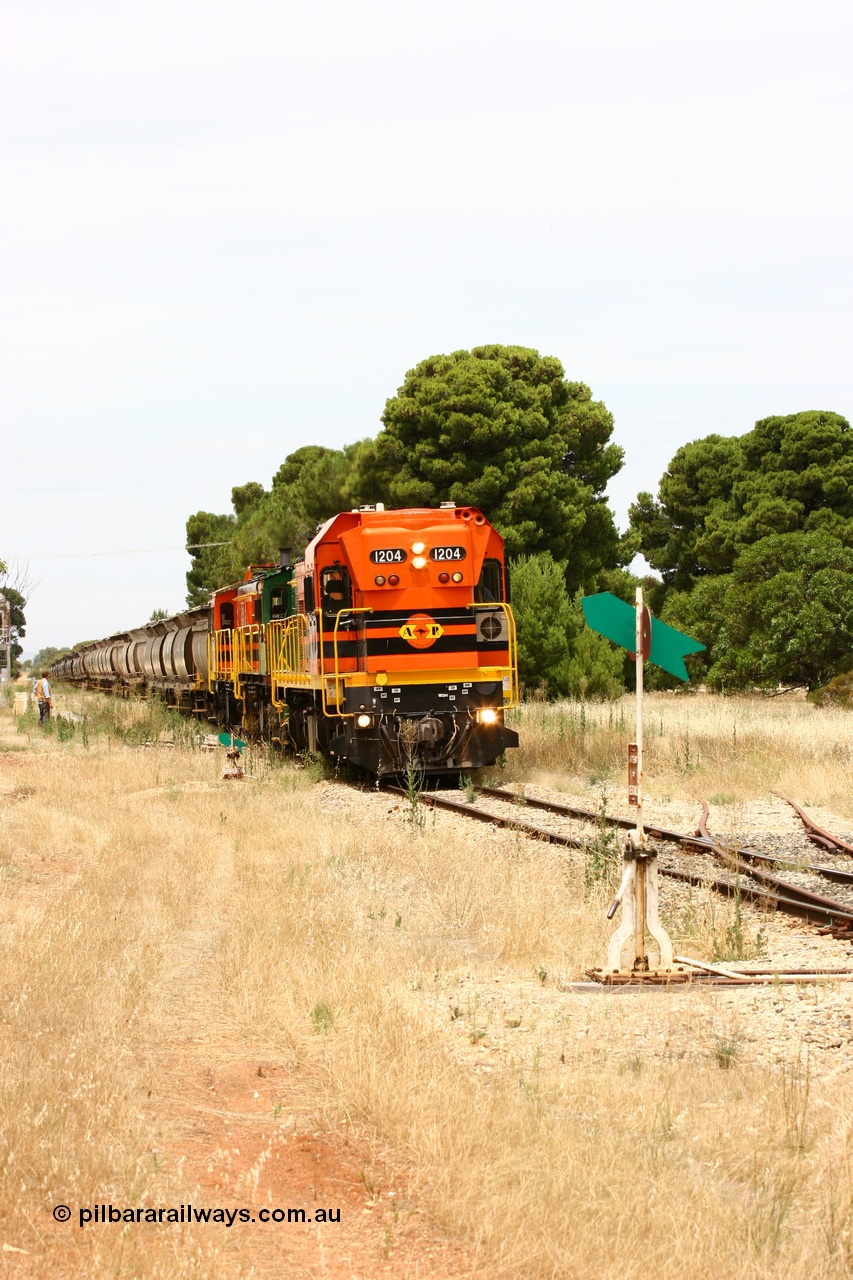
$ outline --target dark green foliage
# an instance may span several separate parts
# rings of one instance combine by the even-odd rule
[[[587,843],[585,848],[584,885],[588,897],[603,884],[615,890],[621,877],[622,857],[618,839],[614,829],[607,824],[607,794],[606,789],[602,794],[599,806],[599,818],[598,829],[594,838]]]
[[[512,602],[518,631],[519,678],[529,692],[543,687],[549,695],[594,698],[614,697],[622,692],[622,653],[585,626],[579,596],[570,599],[566,586],[564,566],[545,553],[518,557],[511,565]]]
[[[186,524],[187,546],[191,548],[192,567],[187,574],[187,603],[191,608],[206,604],[211,590],[230,581],[231,551],[230,541],[233,537],[236,525],[236,517],[231,515],[219,515],[207,512],[198,512],[189,517]],[[226,546],[205,546],[204,544],[225,542]]]
[[[659,615],[664,622],[705,644],[707,650],[684,657],[691,683],[705,680],[714,655],[714,647],[725,619],[725,598],[727,578],[723,575],[701,579],[691,591],[669,591]],[[646,669],[646,683],[650,689],[684,689],[683,683],[661,670],[648,665]]]
[[[240,486],[232,487],[232,504],[238,520],[245,513],[258,504],[266,492],[260,483],[252,481]]]
[[[671,593],[664,611],[664,620],[694,635],[710,647],[707,681],[714,688],[735,689],[754,685],[800,684],[815,688],[853,665],[853,550],[828,534],[821,531],[772,535],[743,550],[730,574],[702,580],[690,593]]]
[[[631,510],[631,532],[627,541],[662,573],[667,594],[660,613],[664,620],[701,640],[709,651],[687,659],[691,676],[704,676],[713,687],[734,689],[751,685],[822,684],[853,661],[850,573],[853,562],[853,435],[848,422],[836,413],[811,411],[762,419],[743,437],[710,436],[679,448],[661,481],[657,500],[643,492]]]
[[[320,524],[339,511],[382,500],[389,506],[435,505],[449,499],[480,506],[505,537],[508,556],[546,549],[568,565],[567,582],[572,592],[603,567],[617,564],[621,546],[604,493],[607,482],[622,466],[622,450],[609,442],[613,427],[612,416],[583,383],[566,382],[561,362],[526,348],[491,346],[431,358],[409,373],[397,396],[387,401],[380,436],[337,449],[307,444],[287,457],[273,479],[270,491],[254,481],[232,489],[233,516],[199,512],[187,521],[187,545],[229,540],[229,547],[197,547],[188,577],[188,604],[204,604],[211,589],[241,580],[246,564],[276,561],[279,548],[303,549]]]
[[[586,626],[581,607],[582,592],[578,591],[573,599],[572,605],[574,617],[578,631],[570,650],[568,663],[565,669],[566,691],[571,697],[582,699],[601,700],[618,698],[624,691],[624,653]]]
[[[666,583],[684,591],[705,575],[730,573],[744,549],[773,534],[824,531],[848,546],[853,546],[853,433],[847,420],[835,413],[812,411],[763,419],[742,437],[709,436],[679,448],[661,481],[657,500],[642,492],[630,512],[635,546],[663,576]]]
[[[385,428],[376,441],[377,471],[384,475],[388,497],[395,506],[434,506],[444,499],[479,506],[504,536],[509,557],[546,550],[568,564],[568,585],[572,592],[604,565],[616,563],[620,543],[604,493],[607,482],[622,467],[622,450],[609,442],[613,427],[612,416],[583,383],[567,382],[560,361],[526,348],[491,345],[429,358],[410,371],[397,395],[387,401],[382,417]]]
[[[307,444],[288,456],[276,474],[269,492],[257,481],[232,488],[233,516],[199,512],[187,521],[187,544],[229,540],[225,548],[200,548],[193,553],[193,566],[187,576],[189,605],[205,604],[210,590],[240,581],[248,564],[277,563],[280,549],[302,550],[320,525],[336,513],[373,500],[377,485],[373,443],[365,440],[340,450]]]
[[[56,722],[57,728],[57,737],[60,742],[67,742],[73,739],[75,731],[75,726],[74,722],[63,717],[58,717]]]
[[[739,687],[756,678],[763,684],[790,683],[816,687],[853,663],[853,549],[823,531],[769,536],[746,550],[735,564],[726,598],[726,616],[710,674],[717,685]]]
[[[529,692],[536,689],[546,680],[549,693],[557,695],[565,692],[570,643],[576,639],[577,629],[565,583],[563,568],[547,552],[536,555],[520,556],[511,564],[511,594],[518,635],[518,656],[519,678]]]
[[[271,491],[257,509],[259,523],[265,528],[269,547],[277,553],[278,547],[302,548],[314,535],[318,526],[338,512],[360,504],[360,494],[354,491],[354,464],[361,445],[355,444],[339,450],[316,445],[304,446],[287,457],[273,479]]]
[[[11,668],[11,675],[14,680],[21,671],[19,659],[23,649],[19,641],[26,635],[26,622],[24,610],[26,603],[26,598],[17,590],[7,585],[0,584],[0,590],[11,606],[10,617],[11,644],[10,648]],[[5,571],[5,566],[1,566]]]

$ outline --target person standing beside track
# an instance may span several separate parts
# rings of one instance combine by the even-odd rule
[[[39,723],[42,724],[49,720],[52,707],[52,699],[47,670],[43,671],[41,677],[36,683],[34,688],[34,692],[39,708]]]

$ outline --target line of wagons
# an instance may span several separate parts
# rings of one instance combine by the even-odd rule
[[[189,710],[195,709],[193,694],[206,692],[209,671],[208,662],[209,607],[205,606],[87,645],[57,661],[52,669],[57,678],[111,690],[119,683],[129,692],[143,692],[148,688],[163,693],[171,705]],[[197,710],[207,711],[206,700],[200,697]]]

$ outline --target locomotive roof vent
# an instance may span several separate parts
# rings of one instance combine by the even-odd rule
[[[455,501],[442,501],[440,504],[440,509],[456,509],[456,505]]]
[[[375,507],[371,505],[362,505],[358,510],[363,513],[369,512],[373,512],[375,509]]]

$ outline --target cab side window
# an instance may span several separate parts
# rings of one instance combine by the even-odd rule
[[[287,615],[286,588],[280,587],[272,591],[271,596],[270,616],[272,620],[284,619]]]
[[[220,629],[225,630],[233,629],[234,623],[234,607],[232,602],[226,602],[221,605],[220,612]]]
[[[340,611],[352,608],[352,589],[350,576],[348,570],[339,563],[322,569],[321,576],[322,605],[324,616],[332,621]]]
[[[503,575],[501,561],[492,558],[484,560],[482,571],[474,590],[474,602],[479,603],[495,603],[503,601]]]

